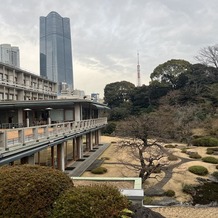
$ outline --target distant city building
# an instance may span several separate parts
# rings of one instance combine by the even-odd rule
[[[40,75],[43,77],[58,83],[59,91],[57,92],[61,93],[63,87],[69,91],[73,90],[73,74],[72,59],[71,42],[70,19],[61,17],[57,12],[52,11],[45,17],[41,16],[40,19]]]
[[[93,93],[91,94],[91,98],[94,102],[98,102],[99,100],[99,93]]]
[[[0,47],[0,62],[17,67],[19,68],[20,66],[20,61],[19,48],[14,46],[12,46],[9,44],[1,44]]]

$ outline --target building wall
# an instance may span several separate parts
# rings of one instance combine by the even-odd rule
[[[7,100],[20,100],[18,101],[27,100],[35,100],[52,99],[56,99],[57,97],[57,85],[55,82],[44,79],[38,76],[22,70],[18,68],[1,63],[0,64],[0,101]]]
[[[73,73],[72,60],[71,41],[70,22],[69,18],[65,18],[61,17],[58,13],[54,12],[50,12],[46,17],[40,17],[40,75],[50,80],[57,82],[59,87],[58,89],[60,94],[62,86],[61,83],[67,83],[67,87],[71,90],[73,90]]]

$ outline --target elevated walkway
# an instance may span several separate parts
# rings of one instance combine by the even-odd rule
[[[70,165],[66,168],[70,170],[65,170],[65,172],[69,174],[69,176],[74,177],[78,177],[82,175],[95,161],[108,147],[111,144],[99,144],[98,147],[93,148],[93,150],[88,153],[85,154],[82,159],[76,161]]]

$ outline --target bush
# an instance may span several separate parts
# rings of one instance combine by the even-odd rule
[[[193,195],[196,191],[195,192],[195,187],[192,185],[185,184],[183,187],[182,191],[188,194],[189,194]]]
[[[161,166],[157,167],[154,169],[153,169],[152,173],[156,173],[157,174],[161,173],[161,167],[159,167]],[[153,167],[152,166],[152,168],[153,168]]]
[[[102,218],[116,218],[120,217],[121,211],[125,209],[125,208],[129,208],[130,204],[128,200],[125,196],[121,195],[120,191],[116,188],[112,186],[104,185],[94,185],[90,186],[82,186],[74,187],[64,193],[55,203],[53,212],[52,217],[56,218],[62,217],[85,218],[95,217]]]
[[[208,157],[203,157],[202,160],[204,162],[215,164],[218,164],[218,159],[214,157],[210,156],[206,156]]]
[[[102,133],[102,134],[106,135],[110,135],[115,131],[116,127],[116,123],[112,122],[110,122],[110,124],[109,122],[107,126],[103,128]]]
[[[200,138],[194,139],[192,142],[193,145],[196,146],[202,146],[209,147],[218,146],[218,140],[217,138],[209,137],[202,137]]]
[[[165,144],[165,148],[175,148],[176,146],[171,144],[167,144],[166,146]]]
[[[171,197],[175,196],[175,191],[169,189],[169,191],[168,189],[165,193],[164,192],[165,196]]]
[[[218,169],[218,165],[216,165],[216,169]]]
[[[190,153],[189,156],[190,158],[197,159],[201,159],[202,158],[197,152],[195,153]]]
[[[110,160],[110,158],[108,157],[101,157],[102,160]]]
[[[104,167],[98,167],[96,168],[92,170],[91,169],[91,173],[96,174],[103,174],[107,172],[107,169]]]
[[[206,168],[202,166],[192,166],[188,168],[189,171],[194,174],[203,176],[208,174],[208,172],[207,168]]]
[[[149,205],[153,202],[153,198],[149,196],[144,196],[143,203],[145,205]]]
[[[218,171],[216,171],[212,173],[212,176],[216,178],[218,181]]]
[[[178,160],[178,157],[173,155],[169,155],[168,158],[169,161],[174,161]]]
[[[8,166],[0,168],[0,191],[1,195],[0,200],[0,217],[45,217],[49,216],[54,202],[61,193],[67,189],[73,186],[72,180],[65,174],[60,171],[51,168],[34,165],[21,165],[17,166]]]
[[[215,152],[211,149],[207,149],[206,154],[213,154]]]
[[[186,153],[187,152],[187,148],[182,148],[181,151],[182,153]]]

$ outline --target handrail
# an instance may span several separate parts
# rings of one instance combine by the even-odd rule
[[[11,129],[0,130],[0,155],[2,151],[5,152],[10,150],[22,148],[30,144],[36,144],[40,142],[46,141],[53,140],[56,138],[58,138],[75,134],[80,133],[84,131],[103,126],[107,124],[107,120],[106,116],[101,118],[93,119],[77,121],[58,123],[47,125],[34,126],[30,127]]]

